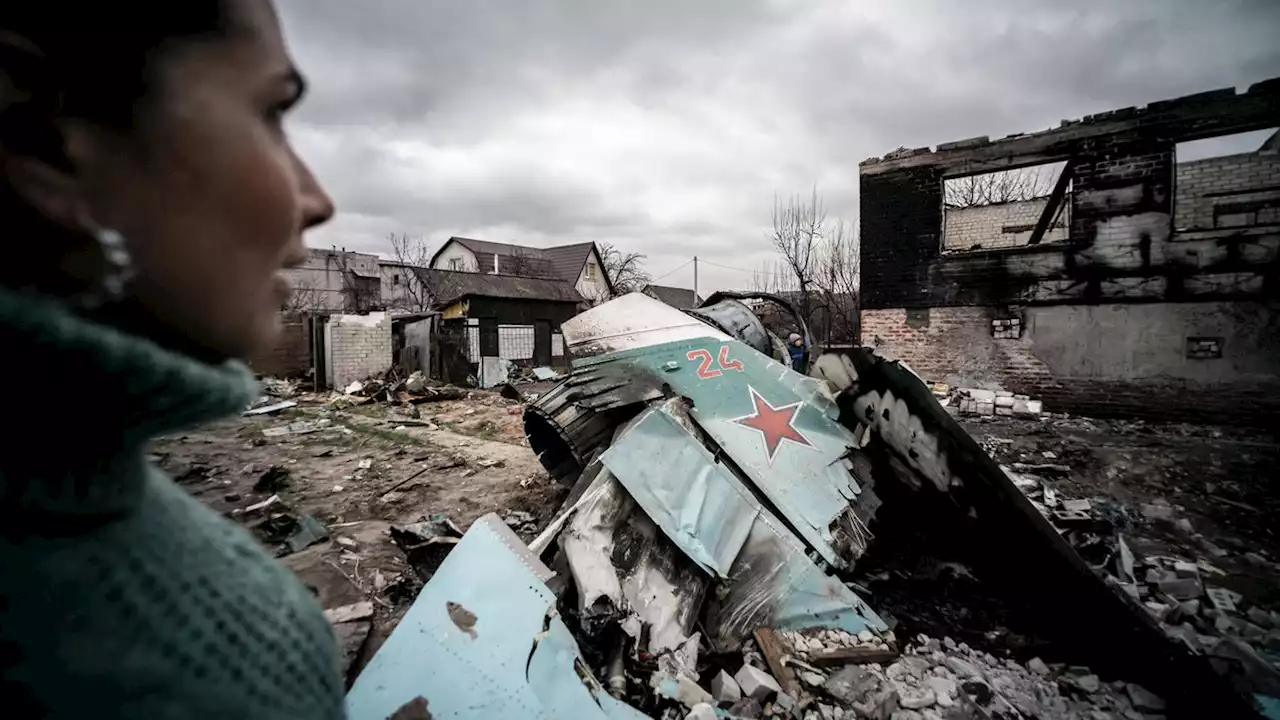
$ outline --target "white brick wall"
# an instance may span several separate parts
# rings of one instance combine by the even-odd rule
[[[946,208],[944,220],[944,251],[963,251],[977,249],[1012,248],[1026,245],[1030,238],[1034,227],[1048,202],[1045,198],[1031,200],[963,208]],[[1048,230],[1041,242],[1054,242],[1068,239],[1069,211],[1064,210],[1056,225]],[[1069,206],[1070,196],[1063,200]]]
[[[1227,204],[1263,200],[1280,200],[1280,168],[1280,153],[1247,153],[1177,164],[1176,170],[1175,216],[1174,226],[1179,229],[1209,229],[1214,227],[1214,208],[1216,204]]]
[[[391,317],[385,313],[370,313],[366,315],[332,315],[326,328],[326,340],[328,364],[327,376],[332,387],[340,389],[355,381],[382,374],[392,365]]]

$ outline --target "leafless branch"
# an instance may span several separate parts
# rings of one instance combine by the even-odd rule
[[[291,291],[288,299],[282,304],[281,311],[286,314],[305,314],[326,309],[323,294],[310,280],[302,279],[296,279],[291,284]]]
[[[816,339],[825,342],[852,342],[857,338],[859,313],[858,292],[858,245],[854,230],[839,219],[829,222],[820,196],[815,187],[807,201],[795,196],[785,203],[775,200],[771,240],[780,257],[778,261],[766,264],[755,275],[755,288],[789,298],[805,318]]]
[[[392,248],[392,258],[403,270],[401,283],[392,287],[391,297],[388,303],[393,307],[411,312],[422,312],[432,309],[437,293],[428,274],[416,272],[415,268],[428,268],[432,253],[425,239],[420,237],[412,237],[407,234],[396,235],[392,234],[389,238]]]
[[[546,259],[530,254],[522,248],[517,248],[513,254],[502,256],[499,260],[499,274],[540,279],[557,279],[554,269]]]
[[[1049,195],[1057,178],[1057,173],[1049,171],[1047,165],[968,176],[945,181],[944,200],[948,207],[961,208],[1035,199]]]
[[[646,255],[637,252],[626,253],[609,243],[600,243],[598,247],[606,276],[617,295],[641,290],[650,283],[651,277],[643,266]]]

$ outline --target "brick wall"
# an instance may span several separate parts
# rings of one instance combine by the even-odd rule
[[[965,387],[1010,390],[1044,400],[1045,410],[1087,415],[1250,424],[1265,424],[1280,419],[1280,308],[1271,303],[1208,303],[1035,307],[962,307],[866,310],[862,312],[863,342],[904,361],[925,379]],[[1221,337],[1222,358],[1189,358],[1188,337]],[[1023,333],[1017,338],[994,338],[992,321],[1019,318]]]
[[[944,251],[963,251],[975,249],[989,249],[1025,246],[1030,239],[1033,230],[1048,202],[1047,198],[961,208],[947,208],[944,213]],[[1067,224],[1061,218],[1047,231],[1041,242],[1065,241],[1068,237]]]
[[[1205,229],[1215,227],[1215,206],[1226,206],[1257,201],[1273,201],[1275,207],[1280,207],[1280,154],[1274,153],[1247,153],[1177,164],[1176,173],[1176,201],[1174,227],[1180,229]],[[1280,217],[1275,216],[1276,210],[1271,210],[1271,215],[1259,219],[1260,223],[1267,222],[1280,223]]]
[[[304,375],[312,366],[312,348],[307,319],[295,316],[281,316],[281,333],[273,347],[259,354],[250,360],[249,365],[257,373],[264,376],[279,377],[292,377]]]
[[[335,388],[342,388],[354,381],[381,374],[392,365],[392,346],[391,319],[388,314],[379,312],[362,315],[332,315],[326,327],[327,375],[330,385]]]

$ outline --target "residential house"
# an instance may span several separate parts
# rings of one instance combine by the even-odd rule
[[[698,307],[703,299],[690,289],[650,284],[644,287],[641,292],[670,306],[678,309],[685,310]]]
[[[307,259],[302,265],[283,271],[292,289],[291,297],[282,309],[297,312],[345,312],[360,313],[382,309],[379,260],[377,255],[334,249],[310,248]]]
[[[599,302],[613,297],[613,289],[605,271],[601,255],[594,242],[581,243],[547,248],[539,248],[458,237],[451,237],[430,261],[430,267],[437,270],[523,277],[569,282],[583,298],[590,302]]]
[[[558,364],[564,357],[563,341],[560,331],[561,324],[576,315],[584,299],[571,283],[561,280],[465,272],[412,267],[408,269],[436,301],[434,306],[441,312],[441,352],[437,354],[447,364],[451,358],[461,358],[471,365],[470,372],[486,357],[500,358],[523,364],[544,365]],[[443,367],[442,374],[447,379],[456,381],[463,372]]]

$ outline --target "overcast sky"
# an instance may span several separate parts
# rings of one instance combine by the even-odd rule
[[[691,256],[701,257],[700,289],[749,287],[753,270],[773,258],[766,236],[774,196],[820,189],[830,216],[857,222],[858,161],[899,148],[1043,129],[1085,114],[1280,76],[1280,3],[1275,0],[1208,2],[1201,0],[977,0],[867,1],[717,0],[279,0],[288,40],[311,85],[310,96],[288,126],[295,143],[337,201],[339,216],[308,243],[387,254],[389,233],[408,233],[438,245],[452,234],[539,246],[592,240],[647,254],[647,269],[663,284],[692,286]]]

